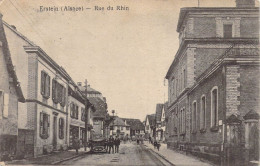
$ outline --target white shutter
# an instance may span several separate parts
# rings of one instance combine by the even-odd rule
[[[9,99],[9,94],[4,94],[4,104],[3,117],[7,118],[8,117],[8,113]]]

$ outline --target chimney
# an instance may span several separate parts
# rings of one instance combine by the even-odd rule
[[[77,82],[78,87],[79,86],[82,86],[82,82]]]
[[[236,7],[239,8],[251,8],[255,7],[255,0],[236,0]]]

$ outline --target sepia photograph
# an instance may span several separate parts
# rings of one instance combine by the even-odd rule
[[[259,15],[259,0],[0,0],[0,166],[13,165],[66,165],[107,166],[260,166],[259,141],[260,88]]]

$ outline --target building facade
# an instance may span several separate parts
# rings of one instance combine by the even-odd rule
[[[68,83],[70,79],[61,67],[46,54],[43,50],[17,31],[15,27],[4,22],[4,31],[6,34],[8,45],[13,62],[16,69],[17,76],[20,82],[22,91],[23,91],[25,99],[25,103],[18,103],[18,109],[20,113],[18,116],[18,147],[19,151],[17,153],[23,157],[37,156],[43,154],[56,150],[64,150],[68,148],[67,121],[68,107],[67,103],[68,95]]]
[[[145,133],[145,127],[143,123],[138,119],[132,119],[126,118],[122,118],[126,123],[126,124],[130,125],[130,137],[135,136],[140,136],[144,137]]]
[[[161,141],[165,141],[165,125],[166,127],[165,122],[165,109],[164,104],[157,104],[156,107],[156,118],[155,116],[156,122],[156,134],[155,139]]]
[[[236,0],[237,7],[229,8],[181,8],[177,29],[179,35],[180,45],[174,60],[167,73],[166,77],[168,80],[168,94],[167,129],[167,142],[169,148],[185,150],[191,153],[205,157],[217,161],[231,164],[240,163],[231,157],[223,162],[223,155],[228,156],[232,156],[239,155],[236,148],[241,147],[246,154],[243,155],[243,162],[248,162],[245,160],[259,160],[259,157],[253,157],[253,154],[259,154],[258,149],[252,147],[258,145],[258,141],[249,141],[256,140],[257,134],[253,136],[249,134],[252,131],[259,133],[259,129],[255,127],[258,123],[258,119],[251,116],[249,114],[259,115],[259,52],[258,48],[259,26],[259,8],[254,6],[254,1]],[[252,117],[248,121],[246,117]]]
[[[118,116],[114,116],[116,117],[113,117],[113,121],[111,122],[109,126],[110,130],[110,135],[115,135],[119,137],[121,139],[125,138],[126,137],[130,137],[130,125],[125,121],[119,117]]]
[[[0,84],[0,161],[8,160],[12,158],[17,157],[17,150],[18,134],[18,104],[20,101],[22,104],[25,100],[19,83],[17,77],[12,61],[5,34],[2,20],[2,16],[0,13],[0,73],[1,77]]]
[[[152,115],[147,115],[145,121],[144,126],[145,124],[145,136],[146,138],[153,137],[153,130],[152,130],[155,123],[155,114],[150,114]]]

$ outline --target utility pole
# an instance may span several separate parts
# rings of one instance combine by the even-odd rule
[[[86,85],[85,92],[85,133],[84,148],[85,152],[87,148],[87,137],[88,133],[87,135],[88,129],[88,106],[87,91],[87,80],[85,80],[85,87]]]
[[[114,129],[114,116],[115,110],[112,110],[113,118],[113,124],[112,135],[113,137]]]

